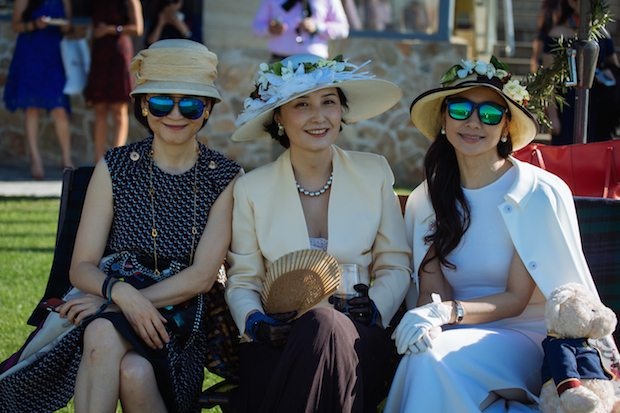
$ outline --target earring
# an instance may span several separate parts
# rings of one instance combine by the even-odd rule
[[[209,110],[205,110],[204,113],[204,118],[207,119],[210,117],[210,113]]]
[[[278,126],[277,135],[281,137],[284,136],[284,126],[283,128],[282,124],[278,123]]]
[[[148,114],[148,109],[146,107],[142,107],[142,108],[141,112],[142,116],[146,117]]]
[[[446,131],[445,133],[445,128],[442,126],[440,130],[440,134],[443,135],[445,135]]]
[[[506,143],[508,140],[508,139],[507,135],[503,135],[500,139],[500,140],[502,143]]]

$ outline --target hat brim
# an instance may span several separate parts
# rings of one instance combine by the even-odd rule
[[[132,96],[138,94],[168,94],[172,95],[176,94],[181,95],[198,96],[209,97],[221,102],[221,96],[219,92],[215,87],[199,83],[176,81],[149,81],[136,86],[129,96]]]
[[[477,87],[484,87],[492,89],[500,95],[507,103],[511,118],[508,131],[512,141],[513,151],[521,149],[533,140],[538,132],[538,124],[534,116],[529,111],[506,95],[498,88],[488,83],[472,82],[464,82],[456,86],[432,89],[423,93],[413,100],[410,109],[411,120],[414,126],[425,136],[432,141],[436,139],[439,132],[442,126],[442,105],[445,98]]]
[[[270,138],[269,133],[265,131],[265,127],[272,122],[275,109],[297,98],[322,89],[336,87],[341,89],[347,99],[348,110],[343,116],[343,120],[349,124],[374,117],[386,111],[395,105],[402,97],[402,90],[394,83],[381,79],[365,79],[361,80],[352,80],[336,83],[324,84],[303,92],[295,94],[272,105],[266,106],[263,111],[256,116],[237,128],[230,139],[238,142],[266,138]]]

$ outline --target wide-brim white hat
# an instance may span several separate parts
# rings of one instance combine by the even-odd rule
[[[410,109],[410,113],[413,124],[424,136],[431,140],[436,140],[442,126],[443,102],[448,97],[478,87],[490,88],[499,94],[505,101],[510,113],[510,119],[508,131],[512,143],[513,151],[521,149],[533,140],[538,132],[538,123],[534,115],[522,104],[513,99],[509,94],[512,89],[506,88],[503,80],[495,76],[480,75],[472,69],[472,73],[462,78],[452,79],[450,83],[446,86],[429,90],[421,94],[413,100]],[[497,71],[501,77],[505,73],[504,79],[509,73]],[[510,86],[520,87],[514,83]]]
[[[141,50],[133,59],[130,66],[130,72],[135,75],[136,85],[129,95],[144,94],[173,94],[209,97],[221,102],[221,96],[214,84],[217,74],[218,57],[204,45],[197,42],[185,39],[165,39],[153,43],[149,48]]]
[[[245,141],[271,137],[264,127],[272,122],[275,109],[299,97],[322,89],[334,87],[340,88],[347,99],[348,110],[343,114],[343,120],[349,124],[374,117],[393,107],[402,98],[402,90],[395,84],[389,81],[375,78],[371,73],[360,71],[364,65],[358,66],[348,62],[337,60],[326,60],[313,55],[295,55],[278,62],[275,70],[273,65],[261,64],[256,81],[256,89],[244,103],[244,109],[238,117],[236,122],[237,128],[231,137],[232,141]]]

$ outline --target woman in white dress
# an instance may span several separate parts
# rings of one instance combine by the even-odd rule
[[[544,312],[545,297],[556,287],[567,282],[578,282],[596,290],[582,251],[572,195],[566,184],[559,178],[543,170],[510,157],[510,153],[527,145],[537,133],[537,122],[525,106],[529,97],[526,89],[510,76],[504,64],[492,57],[491,63],[464,61],[450,69],[442,78],[442,87],[425,92],[414,100],[411,109],[412,122],[432,143],[425,158],[425,181],[409,196],[405,215],[408,239],[413,248],[412,268],[415,285],[407,303],[418,306],[405,314],[392,336],[400,354],[404,354],[391,388],[385,412],[511,412],[535,410],[541,384],[540,371],[543,355],[541,342],[546,335]]]

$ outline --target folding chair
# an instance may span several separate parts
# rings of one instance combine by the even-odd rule
[[[94,167],[81,167],[76,169],[66,169],[63,174],[62,186],[56,241],[53,260],[47,285],[41,302],[51,297],[62,297],[70,290],[69,271],[75,240],[86,192]],[[44,320],[48,312],[37,305],[26,323],[30,325],[37,326]]]

